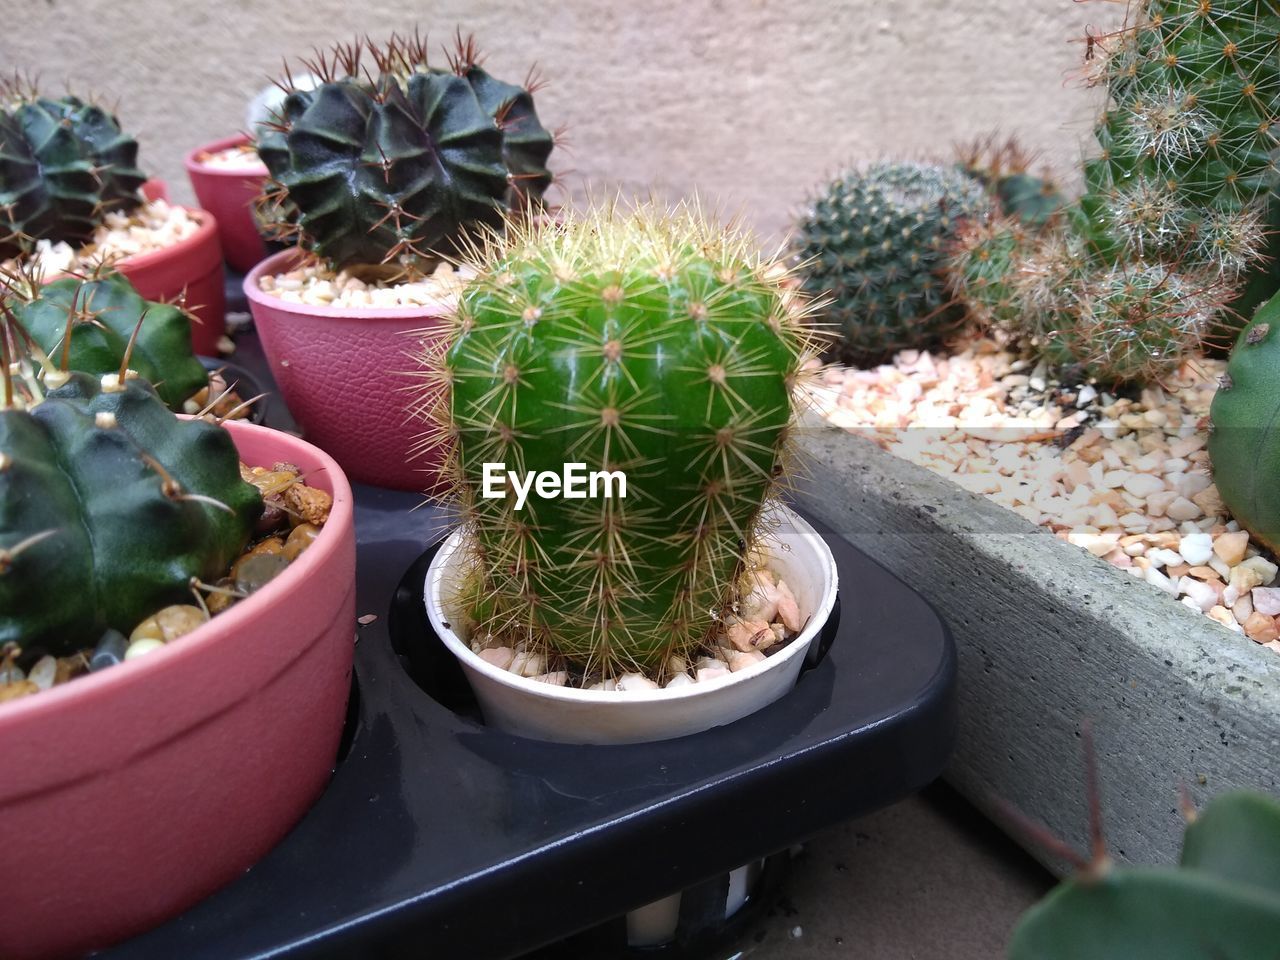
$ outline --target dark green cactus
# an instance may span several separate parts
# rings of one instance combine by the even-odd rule
[[[42,352],[52,359],[57,369],[101,375],[129,369],[153,384],[160,397],[170,408],[181,412],[183,402],[208,384],[208,373],[192,350],[190,317],[176,306],[144,300],[122,274],[106,271],[86,278],[68,277],[40,286],[23,278],[9,278],[2,308],[10,311]]]
[[[477,260],[478,276],[465,291],[448,352],[434,361],[434,381],[448,386],[433,418],[453,446],[453,463],[446,473],[466,519],[475,572],[468,589],[472,636],[488,634],[547,650],[585,672],[613,676],[637,667],[662,669],[669,654],[686,652],[711,638],[715,616],[732,598],[744,558],[758,543],[762,507],[786,477],[784,453],[794,412],[793,389],[811,349],[800,298],[785,289],[786,272],[760,260],[744,237],[728,234],[688,209],[667,215],[645,208],[628,216],[609,208],[585,219],[510,228]],[[565,463],[585,464],[585,471],[624,471],[626,498],[530,499],[518,510],[514,497],[484,498],[484,463],[505,463],[507,470],[562,473]]]
[[[974,222],[964,228],[949,260],[949,273],[955,293],[964,300],[973,319],[981,328],[999,331],[1016,338],[1024,335],[1027,327],[1025,312],[1027,307],[1020,288],[1017,272],[1026,259],[1028,247],[1035,241],[1023,225],[1013,218],[997,217],[987,222]]]
[[[983,186],[956,168],[940,165],[880,163],[863,172],[851,172],[831,182],[798,223],[795,251],[806,293],[828,299],[824,318],[843,335],[837,349],[843,360],[862,365],[878,363],[904,348],[929,348],[941,342],[964,319],[964,305],[952,296],[944,273],[947,254],[963,224],[986,215],[989,205]]]
[[[137,168],[137,142],[122,131],[115,117],[102,108],[71,96],[54,99],[40,97],[28,84],[13,80],[0,86],[0,258],[28,252],[37,240],[64,241],[76,246],[89,240],[107,211],[129,211],[141,203],[139,189],[147,177]]]
[[[1041,228],[1053,220],[1066,205],[1066,200],[1057,185],[1047,176],[1038,176],[1030,172],[1034,157],[1013,137],[1000,141],[993,135],[960,147],[959,160],[961,168],[984,185],[996,201],[1002,216],[1033,230]]]
[[[1208,443],[1215,483],[1232,516],[1258,540],[1274,550],[1280,549],[1280,295],[1264,305],[1240,335],[1211,408],[1212,431]]]
[[[423,41],[395,37],[382,49],[363,41],[340,47],[305,64],[325,81],[313,90],[291,90],[275,122],[260,129],[257,147],[274,181],[259,205],[271,218],[276,239],[293,238],[337,266],[397,263],[412,266],[435,252],[453,252],[480,228],[500,225],[505,213],[538,202],[553,178],[545,166],[555,140],[538,119],[530,90],[495,79],[479,66],[473,44],[460,42],[447,70],[429,67]]]
[[[244,546],[263,505],[257,489],[241,480],[236,449],[228,433],[209,421],[177,419],[145,381],[72,373],[60,387],[47,391],[20,325],[8,317],[0,334],[4,388],[0,400],[0,646],[13,642],[26,650],[66,654],[93,644],[108,627],[127,634],[137,623],[161,607],[190,598],[193,577],[212,582],[223,575]]]
[[[1009,960],[1131,960],[1148,957],[1164,960],[1258,960],[1275,956],[1280,942],[1280,803],[1259,794],[1235,793],[1216,797],[1187,827],[1179,867],[1153,868],[1115,866],[1105,855],[1096,858],[1076,877],[1066,881],[1024,916],[1010,941]]]

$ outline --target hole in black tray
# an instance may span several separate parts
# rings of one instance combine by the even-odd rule
[[[426,693],[451,711],[477,722],[483,722],[478,705],[460,665],[432,630],[426,614],[423,596],[427,568],[441,545],[437,544],[430,548],[409,567],[394,593],[388,620],[388,631],[392,647],[412,680]]]
[[[392,647],[412,680],[426,693],[449,710],[476,722],[483,723],[481,712],[460,665],[432,630],[425,610],[424,587],[427,570],[439,547],[439,543],[430,548],[409,567],[396,589],[389,614],[388,630]],[[826,656],[838,631],[841,611],[840,598],[838,593],[831,613],[807,655],[801,676],[821,663]]]
[[[360,690],[357,676],[353,669],[351,680],[351,685],[346,710],[344,724],[334,765],[335,770],[345,761],[348,756],[356,734],[358,730],[360,713]]]

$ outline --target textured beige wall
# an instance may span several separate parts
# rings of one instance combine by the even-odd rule
[[[996,127],[1019,134],[1070,175],[1080,147],[1088,142],[1093,96],[1071,80],[1083,57],[1083,43],[1072,43],[1090,18],[1114,17],[1118,5],[1052,0],[663,0],[565,0],[559,3],[523,3],[516,0],[439,0],[431,5],[392,0],[344,3],[340,0],[0,0],[0,64],[36,70],[50,90],[67,78],[74,89],[99,91],[118,101],[120,116],[142,141],[142,165],[168,179],[180,200],[191,197],[180,160],[187,149],[240,129],[246,100],[277,70],[282,56],[305,54],[311,46],[366,31],[376,38],[417,24],[444,43],[458,24],[476,34],[496,75],[518,81],[536,60],[550,84],[538,97],[539,112],[549,126],[567,125],[571,142],[553,158],[573,195],[592,190],[656,191],[672,198],[695,190],[747,215],[764,234],[777,237],[814,183],[845,164],[890,156],[947,155],[952,143]]]

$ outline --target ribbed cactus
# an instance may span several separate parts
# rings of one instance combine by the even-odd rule
[[[65,241],[77,246],[89,239],[107,211],[128,211],[142,202],[138,190],[147,177],[137,168],[137,142],[122,131],[115,117],[102,108],[70,95],[56,99],[41,97],[30,84],[17,78],[0,84],[0,259],[29,251],[37,240]]]
[[[794,389],[812,349],[800,297],[786,289],[786,270],[758,258],[748,238],[723,230],[687,207],[670,214],[643,207],[628,215],[610,207],[581,219],[510,228],[505,239],[491,238],[476,263],[480,275],[465,289],[449,351],[433,361],[433,381],[448,387],[433,416],[454,447],[449,482],[465,517],[474,572],[465,588],[472,636],[493,635],[548,651],[589,675],[613,676],[636,667],[661,669],[672,653],[685,653],[711,637],[717,615],[732,599],[744,560],[760,541],[762,507],[787,478],[787,443],[795,411]],[[626,497],[567,498],[485,498],[485,463],[502,463],[509,471],[562,474],[565,463],[583,464],[585,472],[625,472]]]
[[[1067,880],[1024,916],[1010,940],[1008,960],[1132,960],[1149,957],[1164,960],[1261,960],[1275,955],[1280,938],[1280,803],[1262,794],[1232,793],[1219,796],[1190,821],[1185,833],[1180,865],[1176,867],[1133,867],[1116,865],[1102,852],[1075,877]]]
[[[460,40],[446,70],[428,66],[425,42],[417,38],[394,37],[382,48],[363,40],[318,54],[304,66],[324,80],[315,89],[291,90],[275,122],[259,129],[258,150],[274,181],[261,201],[278,239],[295,239],[338,267],[398,262],[411,266],[434,251],[452,251],[480,226],[498,226],[506,212],[537,202],[553,180],[545,165],[555,140],[538,119],[530,89],[496,80],[480,67],[474,45]]]
[[[1212,432],[1208,444],[1215,484],[1232,515],[1261,542],[1274,550],[1280,550],[1280,295],[1265,304],[1240,335],[1211,407]]]
[[[238,455],[228,433],[211,422],[177,419],[143,380],[73,373],[57,389],[46,390],[39,361],[30,354],[26,337],[13,318],[4,318],[0,340],[0,647],[13,641],[25,650],[66,654],[94,644],[108,627],[125,633],[158,609],[190,597],[193,577],[212,582],[223,575],[244,546],[263,506],[256,488],[240,479]]]
[[[1027,274],[1073,278],[1057,286],[1058,296],[1016,297],[1010,315],[1023,318],[1027,339],[1039,339],[1046,323],[1059,334],[1052,346],[1058,358],[1108,382],[1151,379],[1172,371],[1201,348],[1266,251],[1266,205],[1276,182],[1276,125],[1280,118],[1280,7],[1255,0],[1142,0],[1133,4],[1125,27],[1110,36],[1090,38],[1094,82],[1105,85],[1108,101],[1095,129],[1101,155],[1085,164],[1085,194],[1049,232],[1011,264],[1004,279],[975,274],[986,285],[1019,291]],[[1110,362],[1118,330],[1114,322],[1100,323],[1095,305],[1121,301],[1099,292],[1125,278],[1165,277],[1168,287],[1195,293],[1187,310],[1171,315],[1163,293],[1137,283],[1123,363]],[[982,302],[985,293],[964,283],[972,269],[969,252],[962,249],[956,260],[961,297]],[[1041,295],[1052,292],[1045,285],[1027,287]],[[1108,307],[1110,319],[1127,322]]]
[[[34,341],[34,347],[51,359],[57,371],[77,371],[99,375],[130,370],[154,385],[159,396],[171,409],[180,410],[184,401],[208,384],[208,373],[192,351],[190,319],[179,307],[145,300],[122,274],[105,271],[86,277],[67,277],[41,286],[32,278],[19,276],[0,278],[4,288],[0,309],[10,311]],[[46,377],[55,378],[63,374],[51,371]]]
[[[1000,214],[1028,228],[1037,229],[1051,221],[1066,206],[1066,201],[1058,187],[1049,176],[1037,176],[1030,171],[1035,158],[1013,136],[1001,142],[993,135],[959,147],[958,158],[961,168],[984,185],[998,203]]]
[[[963,224],[988,212],[985,187],[958,169],[943,165],[879,163],[862,172],[853,171],[832,181],[813,202],[798,224],[795,251],[806,293],[826,299],[825,318],[843,334],[836,348],[843,360],[862,365],[880,362],[903,348],[926,348],[938,344],[964,318],[964,306],[953,298],[944,274],[947,253]]]

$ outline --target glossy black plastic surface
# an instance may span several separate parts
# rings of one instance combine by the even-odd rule
[[[329,788],[289,836],[246,875],[172,922],[100,955],[111,960],[231,960],[273,957],[488,959],[512,958],[788,846],[839,822],[893,803],[935,779],[945,764],[954,737],[955,650],[946,628],[921,598],[875,562],[817,524],[835,554],[840,576],[839,620],[824,639],[831,645],[788,696],[750,717],[687,738],[655,744],[611,747],[566,746],[523,739],[483,727],[459,670],[427,627],[421,599],[428,547],[445,533],[445,517],[413,495],[357,488],[358,612],[378,617],[360,629],[356,660],[357,691],[345,750]]]

